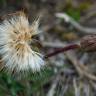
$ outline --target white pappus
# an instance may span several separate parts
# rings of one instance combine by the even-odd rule
[[[30,69],[34,72],[36,71],[40,71],[40,69],[44,66],[44,62],[42,58],[42,55],[39,53],[31,49],[33,48],[31,48],[32,44],[30,47],[29,43],[32,38],[32,36],[38,34],[38,22],[39,24],[38,20],[33,23],[34,24],[29,24],[28,18],[27,17],[23,12],[19,12],[19,14],[15,14],[9,19],[7,20],[6,18],[0,25],[0,54],[2,58],[3,64],[2,63],[2,68],[6,68],[10,71],[12,72],[14,71],[18,72],[27,71]]]

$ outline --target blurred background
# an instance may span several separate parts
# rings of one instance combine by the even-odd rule
[[[37,73],[31,73],[26,77],[19,79],[13,77],[9,74],[6,73],[8,72],[0,72],[0,96],[96,96],[96,75],[95,77],[96,71],[96,53],[86,53],[80,50],[73,50],[66,52],[62,53],[50,58],[47,60],[45,62],[47,66],[39,72]],[[42,54],[46,54],[55,50],[55,49],[64,47],[66,44],[79,43],[80,39],[84,36],[90,34],[95,34],[96,32],[96,1],[94,0],[0,0],[0,16],[1,16],[12,13],[22,10],[29,16],[30,23],[31,22],[37,17],[38,17],[41,13],[42,17],[40,21],[40,29],[41,33],[37,35],[39,36],[33,37],[36,38],[42,45]]]

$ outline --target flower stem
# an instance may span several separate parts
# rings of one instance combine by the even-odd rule
[[[58,54],[69,50],[76,49],[80,48],[80,45],[76,44],[70,44],[72,45],[68,45],[63,48],[56,49],[56,50],[52,52],[47,54],[47,55],[44,56],[45,59],[49,58]]]

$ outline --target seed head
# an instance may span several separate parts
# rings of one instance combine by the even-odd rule
[[[30,24],[29,23],[27,16],[22,12],[17,13],[19,14],[15,14],[8,19],[6,19],[1,23],[0,28],[0,55],[2,56],[3,66],[1,67],[6,68],[10,71],[13,72],[15,70],[17,72],[28,71],[30,69],[33,71],[38,71],[40,70],[43,65],[44,67],[44,62],[42,58],[42,55],[41,54],[37,52],[32,49],[31,50],[30,41],[32,38],[32,36],[38,34],[38,22],[39,24],[38,20],[34,21],[34,23]]]

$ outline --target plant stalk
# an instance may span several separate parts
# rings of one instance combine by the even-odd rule
[[[67,51],[80,48],[80,45],[76,44],[70,44],[72,45],[68,45],[63,48],[56,49],[56,50],[50,53],[49,53],[43,57],[46,59],[56,55],[61,53]]]

